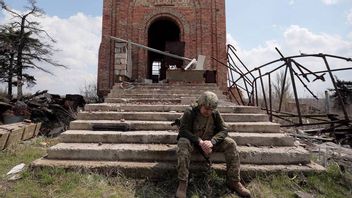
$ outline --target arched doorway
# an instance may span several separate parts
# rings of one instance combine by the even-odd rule
[[[148,46],[162,51],[165,51],[182,56],[184,56],[184,50],[185,46],[184,42],[180,42],[180,29],[178,25],[171,19],[166,17],[162,17],[155,20],[150,26],[148,30]],[[148,78],[153,80],[153,82],[157,82],[166,78],[166,69],[171,65],[178,67],[182,67],[183,61],[165,56],[154,52],[148,52]]]

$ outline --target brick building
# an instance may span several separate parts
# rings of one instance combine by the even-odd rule
[[[116,71],[120,64],[126,63],[120,60],[117,53],[125,52],[122,47],[117,50],[117,43],[109,38],[109,36],[117,37],[164,51],[166,51],[190,58],[196,58],[200,55],[206,55],[205,70],[216,71],[217,75],[216,78],[218,85],[222,88],[226,88],[227,69],[211,59],[213,57],[223,62],[226,62],[226,32],[225,9],[225,0],[104,0],[103,11],[103,19],[102,40],[99,52],[98,79],[98,89],[99,95],[106,95],[117,80]],[[132,80],[145,79],[152,79],[153,75],[153,64],[160,63],[160,78],[164,79],[166,70],[164,62],[168,62],[178,66],[186,63],[174,60],[169,60],[163,56],[133,46],[130,55],[132,60],[131,71],[129,71],[129,76]]]

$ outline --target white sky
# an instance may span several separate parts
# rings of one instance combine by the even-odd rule
[[[352,0],[226,0],[227,10],[227,31],[228,43],[234,44],[242,60],[252,68],[280,57],[275,50],[276,46],[286,55],[296,55],[301,52],[308,53],[329,53],[343,56],[352,57]],[[66,70],[61,68],[46,67],[56,75],[54,76],[38,71],[32,71],[37,79],[37,85],[28,91],[34,92],[38,90],[48,89],[50,93],[64,94],[69,93],[79,93],[79,89],[86,83],[96,82],[98,55],[98,50],[101,38],[101,24],[102,0],[62,0],[58,1],[46,0],[39,0],[37,5],[46,11],[46,16],[39,20],[44,28],[57,40],[55,47],[61,51],[55,54],[54,59],[71,68]],[[12,8],[22,10],[25,3],[25,0],[5,0]],[[0,24],[6,23],[10,18],[2,13],[0,17]],[[352,79],[350,74],[343,73],[338,77],[348,80]],[[333,67],[352,66],[338,61]],[[312,85],[317,88],[323,88],[320,83]],[[313,67],[321,67],[321,65],[313,63]],[[305,96],[306,92],[302,91],[301,94]]]

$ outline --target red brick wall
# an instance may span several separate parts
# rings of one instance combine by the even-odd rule
[[[165,17],[177,24],[181,31],[181,41],[186,42],[185,51],[185,56],[191,58],[196,58],[199,54],[207,56],[205,69],[212,70],[217,70],[218,77],[218,83],[221,88],[226,88],[227,69],[211,59],[212,56],[221,61],[226,62],[226,32],[225,9],[225,0],[127,0],[104,0],[103,13],[103,21],[102,40],[99,52],[98,79],[98,90],[100,95],[106,95],[114,84],[113,64],[114,58],[113,43],[107,36],[113,36],[121,38],[145,45],[148,43],[148,31],[149,27],[154,21],[160,17]],[[133,67],[133,79],[142,79],[147,77],[147,51],[134,47],[132,51]],[[160,2],[165,5],[155,5],[155,2]]]

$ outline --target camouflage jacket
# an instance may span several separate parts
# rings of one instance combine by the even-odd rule
[[[209,127],[205,127],[208,119],[201,116],[200,112],[199,107],[188,107],[185,111],[180,121],[180,126],[178,138],[182,137],[186,138],[190,140],[192,144],[199,144],[200,139],[206,140],[210,140],[214,146],[220,143],[227,137],[228,133],[227,127],[223,119],[218,110],[214,110],[211,117],[209,119],[210,124]],[[208,131],[205,131],[205,128],[208,128]]]

